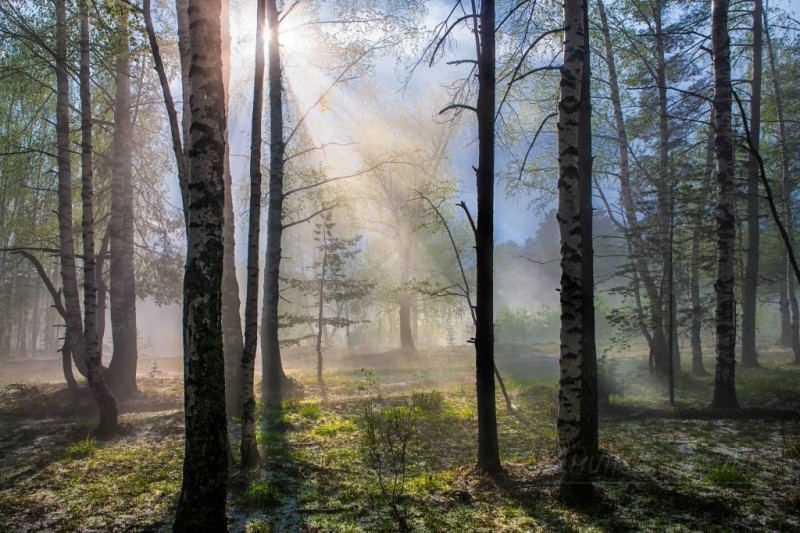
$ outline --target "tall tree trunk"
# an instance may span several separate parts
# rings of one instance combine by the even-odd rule
[[[186,432],[183,480],[173,531],[223,531],[227,530],[226,507],[229,449],[225,406],[223,337],[221,324],[223,253],[225,138],[226,122],[224,89],[222,79],[220,23],[221,0],[188,0],[191,128],[189,167],[189,193],[186,266],[184,277],[184,377]]]
[[[644,286],[650,305],[650,325],[651,333],[645,335],[648,341],[651,362],[666,360],[666,341],[664,327],[662,299],[646,261],[641,228],[637,219],[630,178],[628,137],[623,114],[614,52],[611,40],[605,8],[601,0],[598,0],[598,10],[601,21],[601,32],[603,36],[609,74],[610,96],[614,114],[619,156],[620,195],[627,232],[627,237],[632,249],[631,257],[638,278]],[[641,300],[637,294],[637,303]]]
[[[493,219],[494,193],[495,92],[495,4],[493,0],[481,1],[478,59],[478,76],[479,84],[477,105],[479,160],[477,172],[477,224],[475,233],[476,243],[476,328],[475,340],[478,430],[478,449],[477,468],[483,472],[494,473],[501,470],[497,432],[494,372],[493,276],[494,223]]]
[[[592,397],[584,398],[592,391],[591,376],[586,374],[591,361],[591,343],[584,331],[593,327],[585,321],[591,320],[592,312],[584,307],[589,303],[585,291],[591,291],[592,279],[585,279],[584,262],[591,262],[591,256],[583,257],[591,248],[582,242],[586,232],[582,227],[586,220],[585,190],[586,178],[580,174],[588,170],[587,158],[591,158],[591,152],[584,153],[589,124],[580,125],[580,120],[588,118],[588,102],[581,101],[589,95],[586,70],[589,58],[588,37],[586,30],[586,5],[580,0],[567,0],[564,4],[565,29],[564,36],[564,50],[559,108],[558,142],[559,164],[559,198],[558,217],[561,239],[561,263],[562,271],[560,292],[561,314],[560,384],[557,426],[561,467],[560,496],[566,502],[572,504],[590,499],[594,492],[589,479],[591,459],[597,455],[596,411],[592,412]],[[593,407],[596,409],[596,387]]]
[[[704,312],[700,297],[700,278],[701,244],[704,239],[704,225],[706,208],[712,188],[712,183],[714,171],[714,131],[713,124],[714,114],[712,109],[708,131],[708,140],[706,146],[706,161],[704,171],[701,179],[700,196],[693,222],[690,267],[690,291],[692,319],[692,323],[690,332],[692,352],[692,374],[696,376],[707,376],[702,357],[702,341],[701,337]]]
[[[584,63],[581,75],[578,133],[579,153],[579,195],[582,271],[582,344],[583,350],[581,364],[581,407],[580,432],[584,457],[594,458],[599,454],[598,433],[598,393],[595,327],[593,249],[592,152],[591,104],[590,80],[591,76],[588,7],[588,3],[584,3],[583,14],[584,42]]]
[[[756,313],[759,264],[759,169],[755,154],[750,153],[748,158],[747,191],[747,216],[748,240],[745,270],[742,293],[742,331],[741,335],[742,349],[741,359],[743,367],[758,367],[758,355],[756,349]],[[760,143],[762,64],[762,0],[754,0],[753,17],[753,40],[752,49],[753,53],[750,110],[750,143],[757,149]]]
[[[790,158],[783,104],[783,95],[778,76],[779,76],[766,13],[762,12],[764,23],[764,36],[766,41],[771,74],[779,130],[779,142],[781,163],[783,220],[788,234],[792,250],[795,250],[793,212],[791,199]],[[800,310],[797,299],[795,281],[787,253],[785,269],[786,273],[787,294],[791,313],[791,343],[793,350],[795,364],[800,364]]]
[[[317,370],[317,379],[319,387],[324,392],[323,367],[323,356],[322,349],[323,333],[327,330],[324,322],[325,284],[325,278],[327,266],[328,242],[327,244],[328,231],[327,218],[322,227],[323,253],[320,278],[318,290],[319,289],[317,305],[318,310],[316,338]]]
[[[266,8],[269,40],[268,65],[270,122],[270,169],[267,229],[267,247],[265,261],[261,350],[263,375],[262,384],[262,398],[265,405],[276,405],[282,400],[287,380],[283,370],[280,351],[278,315],[279,297],[279,281],[281,254],[281,244],[283,228],[282,220],[285,147],[283,138],[282,71],[279,42],[279,33],[280,23],[276,0],[267,0]]]
[[[714,62],[714,113],[717,197],[717,270],[715,286],[716,302],[716,349],[717,357],[712,408],[738,408],[735,385],[735,363],[736,321],[734,295],[734,264],[735,228],[733,170],[733,155],[731,113],[732,98],[731,88],[730,42],[727,24],[728,20],[729,0],[712,0],[712,46]]]
[[[84,353],[88,369],[89,384],[98,407],[100,416],[98,435],[109,436],[116,433],[118,412],[115,398],[108,389],[104,378],[96,324],[97,303],[96,264],[94,236],[94,217],[92,115],[90,83],[90,33],[88,0],[80,0],[80,46],[81,50],[80,73],[80,95],[82,119],[81,127],[82,169],[82,231],[84,266]]]
[[[413,295],[406,288],[410,278],[412,239],[411,233],[405,221],[401,221],[397,216],[398,224],[402,225],[400,240],[401,246],[401,270],[400,281],[403,288],[398,298],[399,306],[400,346],[403,353],[415,354],[416,350],[411,320],[412,302]]]
[[[671,210],[672,183],[673,179],[669,157],[669,123],[666,72],[666,41],[663,31],[663,0],[656,0],[653,4],[653,17],[655,29],[656,57],[655,81],[657,86],[659,119],[658,124],[659,147],[658,152],[658,183],[654,184],[658,197],[660,238],[665,240],[670,231],[672,217]],[[667,274],[672,268],[669,251],[670,247],[666,245],[661,246],[663,269],[661,299],[668,326],[665,332],[668,346],[672,346],[672,354],[667,350],[663,351],[664,355],[670,354],[671,360],[666,358],[655,358],[655,368],[662,376],[680,370],[680,359],[678,351],[677,334],[675,327],[675,311],[672,304],[674,289]]]
[[[242,373],[241,356],[243,352],[243,337],[239,286],[236,274],[235,249],[235,221],[232,194],[232,181],[230,167],[229,144],[226,140],[225,169],[224,175],[225,189],[224,224],[223,231],[225,251],[223,277],[222,308],[222,320],[226,375],[226,409],[229,417],[241,417],[242,401]],[[221,25],[223,78],[225,86],[226,113],[229,105],[231,52],[230,48],[231,40],[229,24],[229,0],[223,0]]]
[[[83,376],[87,375],[87,368],[83,348],[84,344],[74,250],[72,200],[72,182],[69,113],[69,88],[70,80],[67,57],[67,15],[66,0],[56,0],[56,65],[57,87],[56,120],[58,178],[58,204],[59,252],[67,334],[64,336],[69,343],[69,351],[72,355],[78,369]]]
[[[110,244],[110,289],[111,303],[110,307],[113,344],[113,353],[108,372],[109,384],[118,396],[127,397],[137,392],[136,377],[137,361],[136,292],[134,262],[134,225],[132,171],[132,139],[130,85],[130,67],[128,9],[126,5],[120,12],[117,22],[117,39],[115,85],[114,129],[111,195]]]
[[[259,459],[255,427],[256,405],[254,393],[254,365],[256,355],[258,316],[259,252],[262,185],[261,158],[264,87],[264,66],[265,0],[257,0],[257,9],[254,89],[251,128],[250,169],[250,191],[245,319],[244,346],[241,364],[242,370],[242,436],[240,446],[242,469],[251,469],[257,466]]]

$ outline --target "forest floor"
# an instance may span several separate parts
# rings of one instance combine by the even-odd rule
[[[305,394],[285,402],[280,412],[270,414],[258,432],[263,460],[256,472],[233,472],[229,497],[230,531],[400,531],[404,526],[417,531],[800,531],[800,367],[790,365],[788,353],[765,353],[763,367],[736,373],[742,416],[705,412],[712,393],[712,377],[679,376],[676,383],[677,409],[669,407],[664,383],[649,376],[641,357],[616,358],[604,364],[604,373],[613,376],[616,393],[600,419],[600,440],[606,459],[598,470],[599,503],[583,510],[569,510],[556,500],[556,464],[557,360],[537,350],[507,347],[498,350],[498,366],[504,375],[515,410],[509,413],[498,390],[497,403],[499,438],[504,473],[492,478],[475,473],[476,420],[471,347],[426,350],[412,358],[389,353],[368,357],[331,357],[333,369],[326,372],[326,394],[321,396],[308,358],[287,362],[288,373],[300,383]],[[184,426],[179,359],[140,362],[140,395],[121,404],[122,431],[116,438],[100,442],[90,435],[97,418],[87,390],[74,394],[57,382],[19,382],[11,364],[0,370],[0,531],[169,531],[180,486]],[[235,424],[231,434],[234,444],[238,436]]]

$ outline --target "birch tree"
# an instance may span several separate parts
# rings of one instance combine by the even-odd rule
[[[184,384],[186,432],[183,480],[173,531],[223,531],[227,530],[226,505],[229,449],[225,410],[224,365],[221,314],[221,289],[223,265],[224,174],[226,118],[222,70],[220,24],[221,0],[188,0],[187,5],[189,43],[182,43],[189,50],[188,65],[189,76],[190,128],[188,168],[187,253],[184,281]]]

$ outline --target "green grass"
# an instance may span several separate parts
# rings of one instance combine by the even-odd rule
[[[267,480],[260,479],[251,482],[247,489],[238,495],[237,502],[240,505],[247,508],[264,510],[276,505],[280,502],[281,494]]]
[[[797,421],[645,419],[608,416],[600,419],[600,446],[629,465],[624,475],[600,486],[604,501],[598,509],[568,510],[555,499],[552,483],[557,451],[556,423],[558,388],[556,375],[534,377],[513,372],[503,375],[517,411],[508,414],[498,390],[497,401],[498,438],[505,474],[494,480],[475,472],[477,422],[473,370],[462,359],[472,355],[471,349],[435,354],[452,359],[457,377],[449,382],[431,380],[431,373],[447,374],[422,356],[407,369],[394,368],[365,377],[360,368],[326,374],[327,396],[321,397],[312,372],[302,378],[306,396],[288,401],[259,420],[257,436],[264,464],[253,474],[234,473],[229,509],[239,531],[396,531],[398,527],[383,498],[375,471],[371,469],[364,450],[365,402],[369,399],[381,413],[403,412],[415,416],[414,434],[407,451],[405,489],[400,505],[411,526],[417,531],[567,531],[662,530],[686,531],[727,530],[792,530],[800,528],[800,505],[795,505],[800,458],[800,425]],[[180,411],[123,415],[124,434],[114,440],[92,445],[86,442],[87,424],[70,425],[49,421],[0,429],[0,444],[17,439],[0,465],[0,523],[9,530],[168,530],[181,485],[183,418]],[[768,359],[761,368],[737,372],[741,402],[787,407],[800,389],[800,368]],[[611,401],[635,407],[667,407],[664,383],[649,377],[640,360],[623,359],[618,366],[625,386]],[[683,376],[677,380],[678,400],[685,405],[704,408],[710,400],[712,379]],[[161,377],[143,382],[148,394],[161,394],[180,399],[179,381]],[[34,402],[57,402],[45,392],[31,397]],[[238,448],[234,428],[232,446]]]
[[[97,444],[95,438],[88,435],[85,439],[71,444],[67,450],[67,457],[70,459],[78,459],[95,456],[97,450]]]
[[[753,475],[746,471],[742,466],[732,463],[727,462],[713,464],[709,467],[706,476],[706,480],[710,483],[721,486],[732,485],[750,485],[753,481]]]

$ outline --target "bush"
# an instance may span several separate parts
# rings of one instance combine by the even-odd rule
[[[416,440],[416,408],[415,404],[379,407],[371,397],[364,402],[363,418],[364,428],[361,449],[362,458],[367,467],[375,473],[381,493],[401,531],[410,531],[401,503],[405,494],[405,487],[409,455]]]

